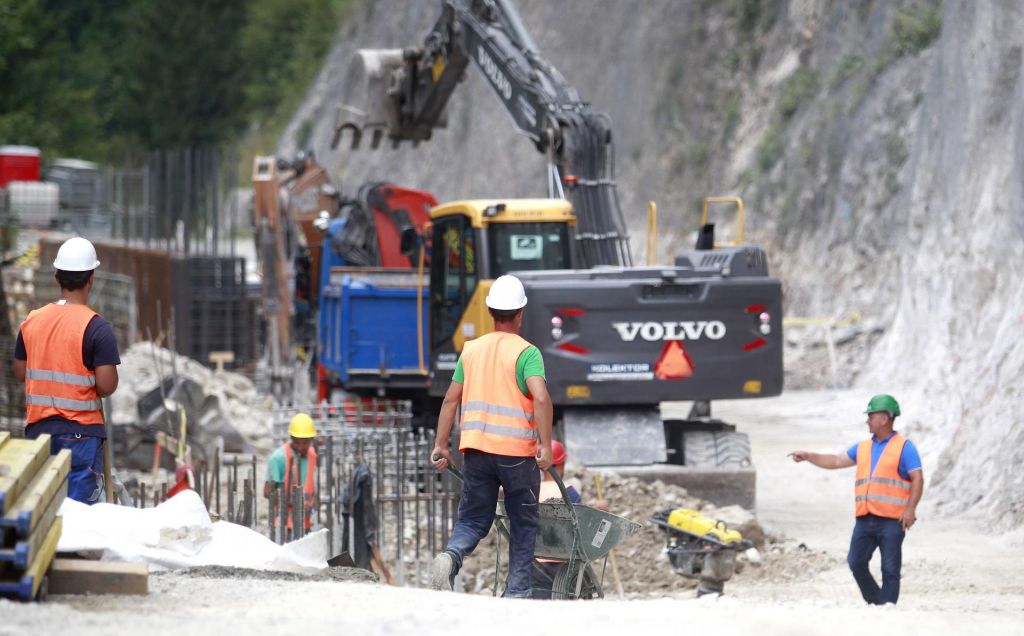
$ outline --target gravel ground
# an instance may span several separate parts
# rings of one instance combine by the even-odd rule
[[[626,582],[627,601],[613,597],[588,603],[496,600],[485,594],[449,594],[351,581],[352,573],[337,572],[319,578],[257,574],[219,568],[153,575],[147,597],[54,596],[43,606],[0,601],[0,634],[50,633],[71,624],[77,634],[222,634],[226,629],[247,634],[279,634],[295,628],[312,635],[352,630],[372,634],[532,633],[610,633],[709,630],[724,634],[862,634],[875,628],[904,633],[1024,634],[1024,531],[993,535],[982,517],[937,517],[926,490],[917,525],[908,533],[904,548],[904,573],[900,605],[895,608],[869,608],[861,602],[844,560],[852,522],[851,471],[825,471],[791,463],[784,454],[798,447],[827,451],[843,448],[864,435],[859,391],[790,392],[784,397],[752,403],[723,403],[715,413],[750,433],[759,474],[758,518],[767,535],[760,567],[749,563],[726,585],[726,597],[695,599],[689,583],[642,587]],[[663,561],[643,565],[643,555],[629,556],[659,578],[668,566]]]

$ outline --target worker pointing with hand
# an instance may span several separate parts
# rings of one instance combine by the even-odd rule
[[[504,596],[525,598],[530,596],[530,575],[539,516],[540,469],[545,471],[552,463],[551,435],[552,403],[548,393],[540,351],[518,335],[527,298],[521,280],[507,274],[495,280],[485,301],[496,327],[493,332],[466,343],[440,410],[432,461],[438,471],[446,470],[452,460],[448,445],[457,407],[461,407],[460,450],[463,454],[463,485],[457,521],[446,549],[434,558],[431,584],[434,589],[453,589],[454,578],[465,559],[489,532],[495,516],[499,486],[504,490],[505,509],[510,522],[509,569]]]
[[[799,450],[788,454],[796,462],[807,461],[821,468],[834,469],[856,466],[855,490],[856,520],[848,555],[848,563],[865,601],[870,604],[896,603],[899,596],[902,559],[902,544],[906,531],[916,523],[916,508],[923,493],[924,482],[920,456],[912,442],[894,430],[894,419],[901,414],[899,404],[891,395],[875,395],[869,402],[866,410],[868,427],[873,437],[854,445],[843,454],[822,454]],[[876,547],[881,551],[882,585],[880,589],[867,566]]]

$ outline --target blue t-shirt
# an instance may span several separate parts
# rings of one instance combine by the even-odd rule
[[[578,504],[582,503],[582,499],[580,495],[574,487],[570,485],[566,487],[567,494],[571,503]]]
[[[98,315],[92,318],[87,326],[83,339],[83,364],[92,371],[98,366],[117,365],[121,363],[115,335],[111,325],[107,320]],[[52,416],[31,424],[33,436],[45,433],[57,436],[78,434],[88,436],[105,438],[105,430],[103,426],[78,424],[59,416]],[[15,360],[27,361],[27,352],[21,331],[19,329],[15,349]]]
[[[904,445],[898,465],[898,473],[905,480],[910,480],[909,473],[915,470],[920,470],[922,466],[919,454],[913,443],[908,439]],[[872,474],[882,453],[895,432],[884,440],[880,441],[873,436],[872,441],[871,467],[870,474]],[[848,448],[847,455],[852,461],[856,462],[858,443]]]

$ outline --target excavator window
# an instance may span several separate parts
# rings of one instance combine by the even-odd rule
[[[529,222],[525,223],[493,223],[488,227],[489,249],[492,260],[492,272],[495,277],[513,271],[571,269],[568,227],[565,223],[553,222]]]
[[[478,280],[476,243],[474,230],[468,218],[463,216],[453,216],[435,222],[433,228],[433,247],[431,255],[431,280],[430,284],[431,302],[431,346],[435,347],[451,338],[477,285]]]

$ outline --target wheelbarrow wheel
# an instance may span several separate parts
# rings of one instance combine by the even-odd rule
[[[583,582],[579,597],[574,597],[576,586],[576,574],[579,570],[578,563],[570,572],[568,562],[561,564],[552,580],[551,595],[552,600],[561,600],[577,598],[584,600],[590,600],[603,597],[595,574],[589,563],[585,566]]]

